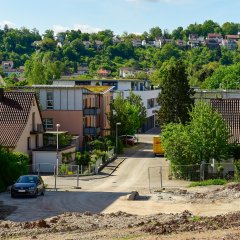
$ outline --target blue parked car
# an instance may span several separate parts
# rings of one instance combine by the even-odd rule
[[[39,194],[44,195],[45,191],[44,183],[41,177],[42,176],[34,175],[22,175],[24,176],[20,176],[16,183],[12,185],[11,190],[11,197],[13,198],[19,196],[30,196],[37,197]]]

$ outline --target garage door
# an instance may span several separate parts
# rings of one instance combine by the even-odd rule
[[[37,151],[39,152],[34,152],[34,156],[35,155],[33,159],[34,159],[33,166],[33,171],[43,173],[53,173],[54,171],[54,166],[55,166],[57,161],[56,158],[56,152],[51,152]]]

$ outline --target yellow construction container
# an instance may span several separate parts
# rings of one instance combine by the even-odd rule
[[[153,152],[155,156],[160,155],[164,155],[164,150],[162,144],[161,138],[159,137],[153,137]]]

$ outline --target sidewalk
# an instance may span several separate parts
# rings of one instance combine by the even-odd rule
[[[139,143],[136,145],[128,148],[124,148],[124,153],[120,154],[118,154],[117,158],[116,158],[102,169],[99,173],[98,175],[108,175],[110,176],[118,167],[124,160],[136,153],[139,149],[143,148],[146,144],[144,143]]]

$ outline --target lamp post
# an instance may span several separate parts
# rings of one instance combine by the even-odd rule
[[[56,157],[57,171],[56,172],[58,176],[59,161],[59,141],[58,134],[58,130],[60,126],[60,124],[56,124],[57,134],[56,132],[57,140],[57,147],[56,151],[57,149]]]
[[[118,126],[122,124],[119,122],[117,122],[116,125],[116,155],[118,152]]]

